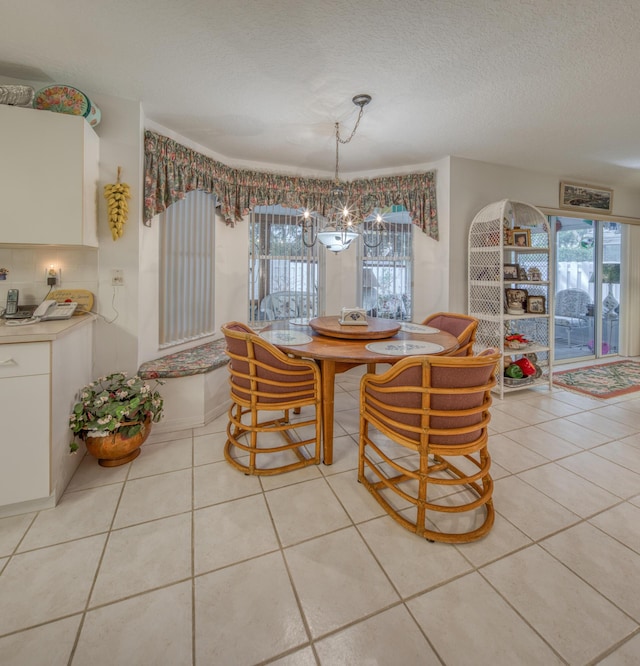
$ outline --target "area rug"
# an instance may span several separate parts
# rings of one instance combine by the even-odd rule
[[[640,363],[632,361],[619,361],[598,365],[593,365],[576,369],[557,372],[553,373],[553,383],[558,386],[598,398],[609,398],[640,391]]]

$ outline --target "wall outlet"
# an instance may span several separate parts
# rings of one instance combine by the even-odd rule
[[[111,282],[112,286],[124,286],[124,277],[122,269],[112,269],[111,276]]]
[[[61,278],[61,269],[51,266],[45,269],[45,280],[47,285],[51,287],[56,286],[60,286]]]

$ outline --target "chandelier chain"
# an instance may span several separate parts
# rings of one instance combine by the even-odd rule
[[[353,129],[348,138],[344,139],[340,138],[340,126],[339,122],[335,122],[336,149],[335,168],[335,181],[339,182],[339,144],[348,144],[353,138],[357,130],[364,111],[364,106],[366,104],[358,104],[360,108],[356,122]]]

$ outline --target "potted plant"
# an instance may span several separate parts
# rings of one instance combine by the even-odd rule
[[[118,372],[99,378],[80,390],[77,401],[69,418],[69,426],[75,436],[69,447],[72,453],[78,450],[77,438],[84,441],[88,451],[98,459],[100,465],[109,467],[124,464],[136,458],[140,452],[140,447],[148,436],[153,422],[158,422],[163,415],[163,400],[156,387],[164,382],[156,379],[153,387],[137,375],[130,377],[125,372]]]
[[[9,271],[7,268],[1,267],[0,268],[0,280],[6,280],[8,275]]]

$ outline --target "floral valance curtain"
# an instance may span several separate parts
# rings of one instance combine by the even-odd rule
[[[145,131],[144,224],[150,225],[152,218],[194,189],[215,194],[221,206],[221,213],[227,224],[234,225],[255,206],[280,204],[292,208],[305,208],[326,215],[335,204],[333,179],[304,178],[232,168],[184,146],[171,139],[150,131]],[[375,207],[403,206],[409,213],[413,222],[432,238],[438,240],[435,171],[416,174],[357,180],[340,183],[344,190],[343,200],[362,211],[368,211]]]

